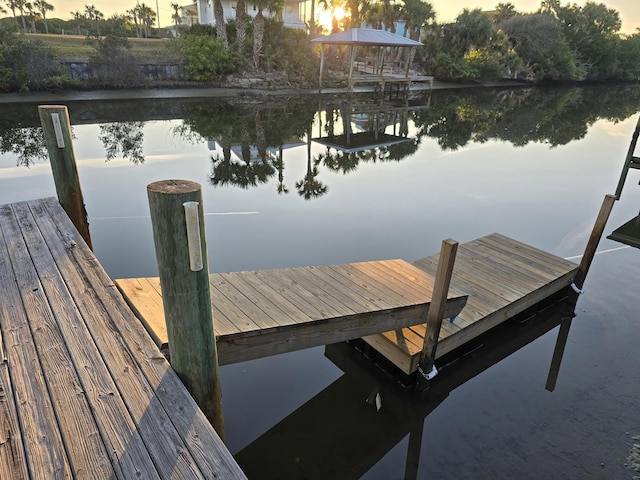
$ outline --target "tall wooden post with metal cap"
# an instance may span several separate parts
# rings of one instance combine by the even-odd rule
[[[208,263],[201,186],[195,182],[183,180],[166,180],[152,183],[147,188],[153,231],[172,366],[220,436],[224,439],[224,429],[221,391],[218,373],[218,363],[212,314]]]

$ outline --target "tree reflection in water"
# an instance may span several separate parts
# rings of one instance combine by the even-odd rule
[[[139,121],[133,122],[124,122],[105,124],[100,125],[100,131],[99,138],[104,147],[107,161],[114,159],[120,151],[123,158],[128,160],[137,165],[144,163],[143,146],[144,134],[143,132],[144,122]]]
[[[44,134],[41,127],[20,127],[18,128],[11,128],[0,131],[0,153],[10,153],[17,156],[16,166],[21,166],[29,167],[37,160],[45,160],[48,156],[44,139]]]
[[[307,170],[304,178],[296,183],[296,187],[298,194],[306,200],[319,197],[326,194],[329,188],[316,178],[319,174],[319,170],[316,164],[312,165],[311,144],[310,140],[311,136],[311,127],[309,127],[307,134]]]
[[[181,119],[181,124],[172,128],[171,133],[182,141],[195,144],[210,140],[220,145],[221,152],[211,157],[210,183],[214,186],[233,186],[248,188],[267,183],[277,173],[276,191],[287,194],[283,153],[287,146],[307,143],[307,168],[303,178],[295,181],[295,189],[305,200],[327,194],[329,188],[317,179],[323,169],[345,174],[355,171],[361,163],[399,161],[416,153],[425,138],[432,139],[444,150],[457,150],[471,143],[503,141],[519,147],[534,142],[556,147],[584,137],[589,127],[598,120],[620,121],[640,110],[640,84],[612,86],[495,89],[487,88],[443,90],[432,92],[429,102],[412,102],[402,107],[373,105],[364,97],[354,96],[349,102],[343,98],[324,97],[315,105],[308,100],[318,97],[301,97],[260,101],[191,99],[140,101],[132,109],[132,102],[82,102],[70,105],[71,124],[96,123],[100,125],[99,137],[104,147],[106,161],[120,155],[136,164],[144,163],[144,122],[157,119]],[[36,108],[28,104],[0,105],[0,154],[9,154],[17,157],[16,163],[27,167],[47,156]],[[311,141],[327,146],[326,150],[311,157]],[[310,134],[315,125],[319,127],[315,138]]]

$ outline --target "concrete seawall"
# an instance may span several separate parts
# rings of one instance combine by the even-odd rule
[[[137,60],[133,65],[136,70],[135,74],[143,79],[158,80],[170,80],[175,81],[180,80],[182,73],[182,68],[176,61],[169,61],[146,59]],[[83,80],[96,79],[103,76],[103,70],[111,68],[110,66],[91,62],[87,59],[77,58],[63,58],[61,61],[67,75],[71,78],[77,80]]]

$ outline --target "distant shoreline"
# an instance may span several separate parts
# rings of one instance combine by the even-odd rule
[[[66,101],[95,101],[138,99],[202,98],[253,98],[258,99],[262,97],[302,95],[334,95],[347,94],[349,90],[345,87],[326,87],[319,93],[317,88],[298,88],[294,87],[270,89],[252,88],[241,88],[228,85],[215,87],[163,88],[149,88],[101,90],[68,90],[56,92],[44,92],[10,93],[0,94],[0,104],[23,103],[62,103]],[[513,81],[504,81],[473,83],[450,83],[434,81],[432,90],[486,87],[497,88],[530,87],[534,85],[526,83]],[[359,87],[353,90],[355,94],[371,92],[373,88]],[[416,88],[411,89],[416,92],[428,91],[429,87],[416,84]]]

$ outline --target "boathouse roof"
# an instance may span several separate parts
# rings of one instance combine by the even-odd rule
[[[336,33],[326,36],[319,37],[311,40],[313,43],[347,45],[395,46],[414,47],[422,46],[422,43],[387,31],[381,30],[358,28],[354,28],[345,31]]]

